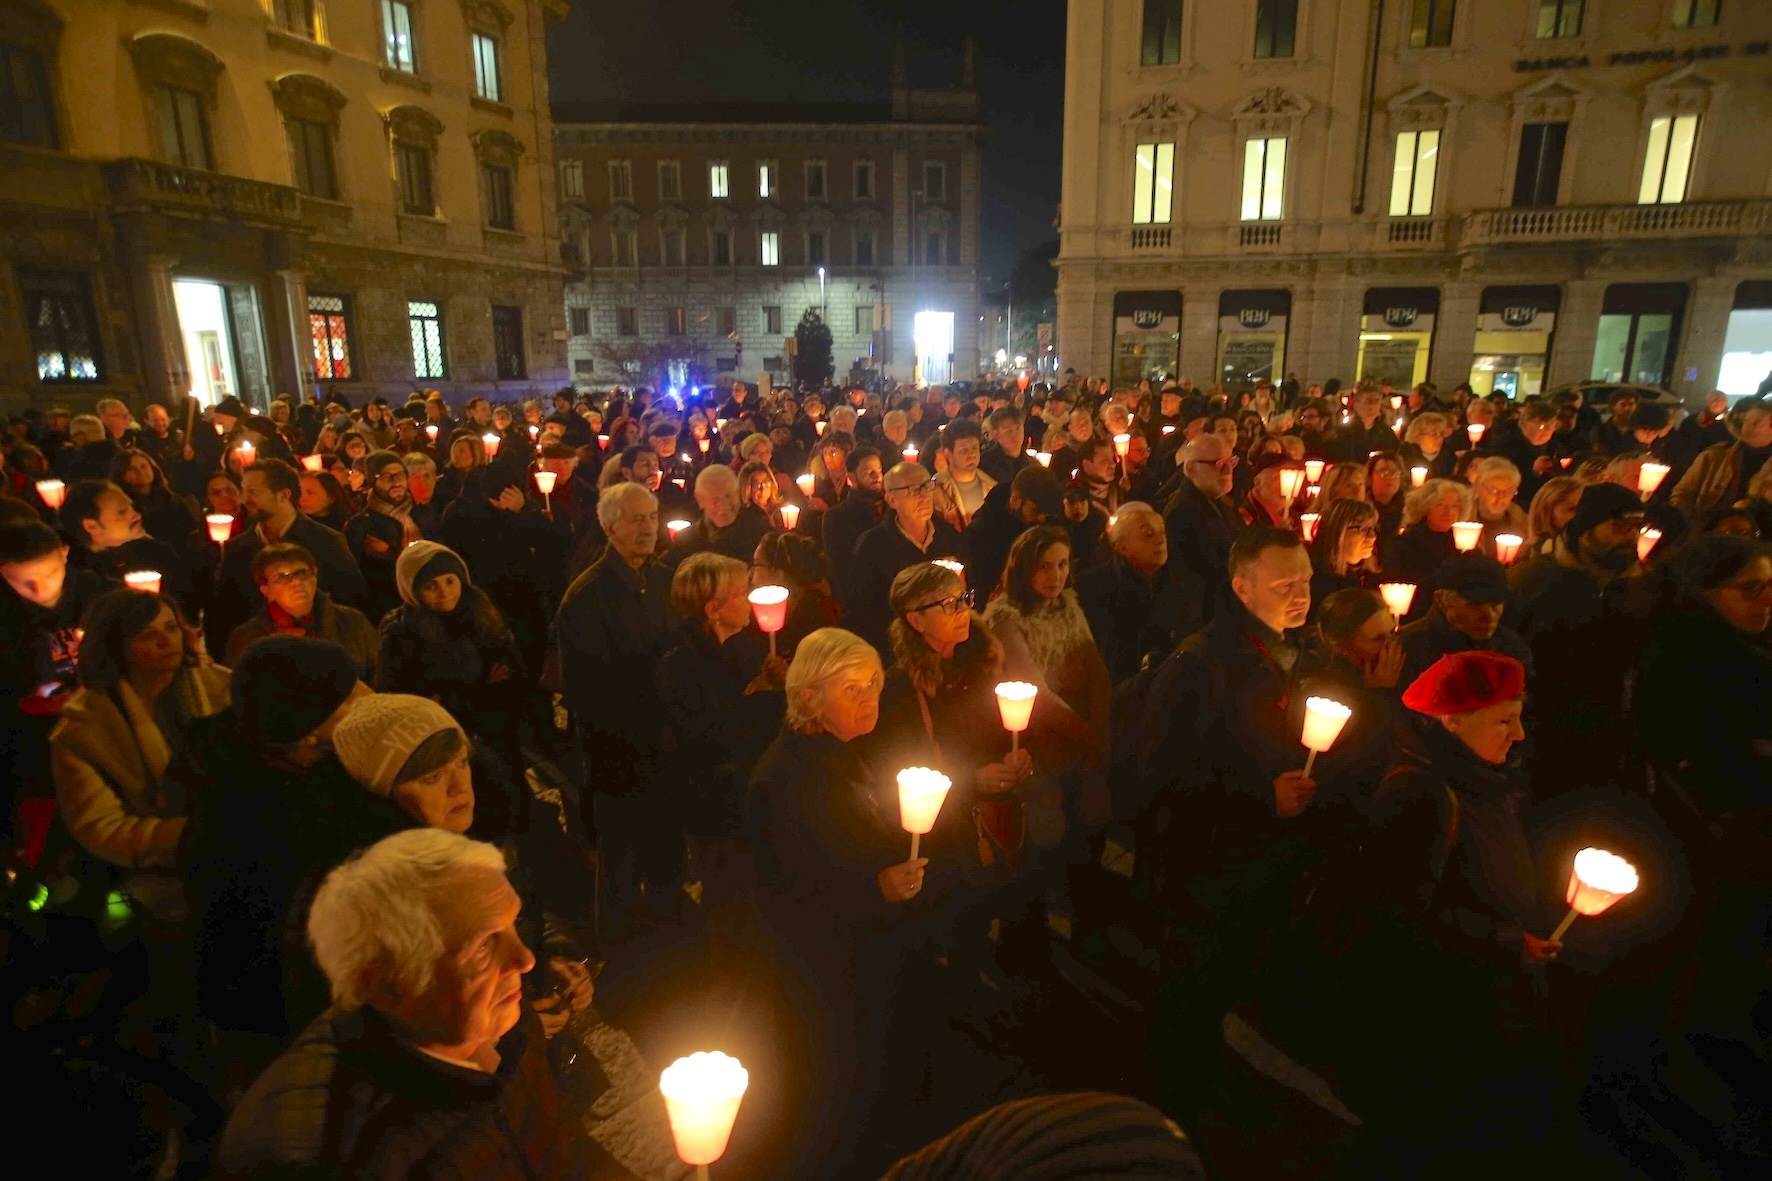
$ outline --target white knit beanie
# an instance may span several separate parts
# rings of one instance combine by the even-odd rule
[[[376,794],[389,795],[395,785],[395,777],[409,758],[428,739],[442,730],[462,730],[459,724],[444,708],[427,698],[402,694],[373,694],[358,698],[335,728],[332,743],[342,765],[355,780]]]

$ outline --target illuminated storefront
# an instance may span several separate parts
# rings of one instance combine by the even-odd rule
[[[1687,297],[1687,286],[1682,283],[1655,283],[1647,284],[1615,284],[1606,288],[1589,378],[1596,381],[1636,383],[1663,386],[1669,383]]]
[[[1286,289],[1226,291],[1220,297],[1217,360],[1219,380],[1227,390],[1234,391],[1250,388],[1258,381],[1268,380],[1278,384],[1283,380],[1287,327],[1291,306],[1291,293]]]
[[[1114,387],[1129,388],[1148,377],[1155,384],[1164,378],[1175,376],[1178,371],[1182,299],[1179,291],[1117,292],[1114,302],[1113,365],[1111,377]]]
[[[1747,281],[1739,284],[1728,321],[1717,388],[1733,398],[1757,394],[1761,384],[1772,374],[1772,281]]]
[[[1487,287],[1482,294],[1469,383],[1473,392],[1481,398],[1498,391],[1515,400],[1542,393],[1561,292],[1557,286]]]
[[[1401,390],[1426,381],[1440,299],[1438,288],[1418,288],[1375,288],[1367,290],[1363,311],[1356,371],[1362,380],[1388,382]]]

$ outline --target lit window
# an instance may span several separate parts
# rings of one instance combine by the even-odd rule
[[[1673,117],[1659,117],[1652,121],[1643,174],[1639,192],[1639,203],[1679,203],[1686,197],[1699,122],[1698,115],[1684,115]]]
[[[776,196],[777,192],[775,166],[771,163],[765,162],[758,165],[758,194],[760,199],[768,199]]]
[[[562,194],[566,199],[582,199],[584,195],[583,182],[583,162],[576,160],[567,160],[560,163]]]
[[[1402,132],[1397,137],[1389,213],[1391,217],[1426,216],[1432,213],[1440,135],[1438,130]]]
[[[1584,0],[1540,0],[1535,35],[1538,39],[1546,39],[1577,36],[1581,32],[1584,4]]]
[[[1414,0],[1409,35],[1409,46],[1413,48],[1449,46],[1451,42],[1455,0]]]
[[[1257,0],[1253,54],[1254,58],[1289,58],[1295,55],[1298,0]]]
[[[13,265],[22,297],[22,305],[40,382],[98,381],[103,377],[98,334],[88,276],[83,272]]]
[[[381,0],[384,40],[384,62],[390,68],[403,73],[416,73],[416,56],[411,5],[401,0]]]
[[[439,304],[432,301],[409,301],[409,326],[415,378],[446,378],[446,353],[443,321]]]
[[[475,92],[480,98],[499,103],[502,94],[498,55],[498,43],[495,37],[475,32],[472,36],[472,49],[475,79]]]
[[[1135,155],[1133,224],[1169,223],[1172,219],[1173,175],[1175,145],[1171,143],[1137,144]]]
[[[1141,64],[1146,66],[1178,64],[1179,52],[1182,5],[1181,0],[1144,0]]]
[[[780,264],[779,233],[775,231],[763,231],[760,237],[760,264],[766,266],[775,266]]]
[[[1284,137],[1250,139],[1246,142],[1242,192],[1241,221],[1278,220],[1283,217],[1283,194],[1287,141]]]
[[[729,188],[728,165],[724,162],[718,162],[709,164],[710,197],[716,199],[725,199],[729,197]]]
[[[354,376],[350,347],[349,304],[345,296],[310,293],[307,299],[315,376],[317,380],[351,380]]]
[[[1675,27],[1686,28],[1715,27],[1719,20],[1721,0],[1676,0],[1673,21]]]

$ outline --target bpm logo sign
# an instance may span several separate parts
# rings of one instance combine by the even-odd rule
[[[1147,309],[1134,309],[1131,314],[1132,323],[1137,328],[1145,330],[1153,330],[1160,327],[1164,319],[1164,313],[1159,310]]]
[[[1500,317],[1504,325],[1513,328],[1523,328],[1531,324],[1538,318],[1539,310],[1536,305],[1517,305],[1505,305],[1500,312]]]
[[[1243,308],[1238,311],[1238,321],[1244,327],[1252,329],[1259,329],[1265,327],[1271,322],[1271,311],[1263,308]]]
[[[1386,325],[1395,329],[1407,328],[1415,323],[1418,317],[1418,308],[1411,306],[1396,306],[1385,308],[1383,318]]]

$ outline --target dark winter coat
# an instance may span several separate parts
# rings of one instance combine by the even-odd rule
[[[316,594],[309,626],[300,634],[339,643],[351,657],[361,679],[368,682],[375,680],[380,645],[375,627],[362,613],[350,607],[333,603],[328,595],[322,592]],[[251,644],[272,635],[295,633],[281,632],[271,617],[267,601],[253,617],[235,629],[229,637],[224,661],[230,668],[236,664]]]
[[[378,692],[411,694],[433,698],[471,732],[499,734],[515,710],[514,693],[530,683],[513,635],[496,606],[478,586],[464,586],[456,610],[445,617],[421,605],[403,605],[386,614],[380,627],[381,659],[374,685]]]
[[[760,672],[768,651],[767,641],[756,631],[742,631],[719,644],[698,620],[680,626],[676,643],[658,663],[654,685],[674,738],[665,765],[673,799],[680,800],[684,827],[694,836],[710,838],[733,837],[742,831],[746,787],[752,770],[782,724],[786,695],[775,690],[746,694],[745,689]]]
[[[230,539],[225,548],[214,598],[206,622],[206,635],[211,651],[223,651],[234,628],[247,620],[257,611],[263,599],[251,572],[252,559],[265,544],[257,529],[249,529]],[[335,602],[361,609],[367,602],[367,589],[362,573],[342,535],[298,513],[295,519],[280,541],[302,546],[315,558],[318,568],[318,587]]]
[[[965,549],[960,535],[940,517],[931,517],[932,536],[927,549],[919,549],[899,527],[896,515],[889,513],[857,541],[845,613],[851,630],[875,645],[882,654],[891,652],[887,631],[891,618],[889,598],[892,579],[910,566],[944,557],[965,562]]]
[[[364,575],[368,594],[366,613],[373,625],[401,603],[394,572],[398,558],[406,543],[405,530],[401,522],[394,517],[365,508],[345,521],[342,531],[352,554]],[[375,552],[368,543],[372,538],[387,547],[381,552]]]
[[[1212,594],[1227,581],[1229,552],[1233,542],[1243,527],[1241,517],[1228,496],[1210,500],[1185,476],[1163,510],[1168,542],[1169,564],[1191,572]]]
[[[1116,553],[1108,561],[1078,577],[1076,590],[1112,681],[1117,684],[1135,674],[1148,659],[1153,665],[1171,653],[1180,641],[1203,625],[1205,590],[1195,575],[1171,562],[1149,579],[1139,575]]]
[[[1529,679],[1532,671],[1532,655],[1524,640],[1511,628],[1501,625],[1488,641],[1479,642],[1453,627],[1436,606],[1425,617],[1399,630],[1398,639],[1404,650],[1404,665],[1398,688],[1405,688],[1443,656],[1465,651],[1484,649],[1514,658],[1526,666]]]
[[[856,544],[861,535],[878,523],[885,511],[883,498],[878,494],[857,489],[824,514],[822,538],[825,551],[831,566],[833,587],[840,600],[846,599]]]

